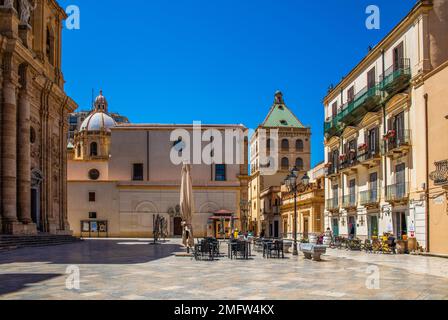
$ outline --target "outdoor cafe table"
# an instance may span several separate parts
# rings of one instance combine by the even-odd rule
[[[237,246],[241,244],[244,244],[244,259],[248,260],[251,255],[251,242],[248,240],[235,240],[229,242],[228,253],[228,257],[231,259],[233,259],[233,253],[236,246],[238,250],[238,248]]]

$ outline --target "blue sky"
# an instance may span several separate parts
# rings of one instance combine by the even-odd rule
[[[365,55],[369,46],[377,43],[404,17],[414,4],[416,0],[324,0],[316,1],[294,0],[136,0],[132,1],[104,0],[59,0],[63,8],[73,4],[78,5],[81,11],[81,30],[63,30],[63,70],[66,81],[66,92],[84,109],[89,109],[93,88],[97,94],[101,87],[109,102],[110,110],[122,113],[137,123],[191,123],[196,120],[206,123],[243,123],[249,128],[255,128],[263,121],[273,101],[274,92],[279,89],[284,93],[285,102],[304,124],[312,128],[313,165],[323,160],[323,125],[324,117],[322,101],[330,84],[337,84]],[[379,6],[381,13],[381,30],[369,30],[365,27],[366,7],[372,4]]]

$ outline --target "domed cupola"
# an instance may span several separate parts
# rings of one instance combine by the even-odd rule
[[[107,113],[108,111],[108,104],[106,99],[103,95],[103,93],[101,89],[99,96],[95,99],[94,105],[96,111],[99,111]]]
[[[80,132],[87,131],[95,131],[93,132],[101,131],[110,132],[112,127],[114,127],[116,124],[115,120],[107,114],[108,108],[108,104],[106,99],[103,95],[101,90],[99,96],[95,100],[94,107],[94,111],[85,119],[80,128]]]

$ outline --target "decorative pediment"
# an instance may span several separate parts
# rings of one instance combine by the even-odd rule
[[[327,147],[331,148],[339,144],[340,140],[340,137],[336,136],[331,137],[329,140],[328,139],[325,143]]]
[[[358,129],[357,127],[349,126],[345,128],[342,134],[342,137],[345,139],[352,137],[356,137],[358,134]]]
[[[370,112],[368,113],[367,113],[359,124],[358,127],[360,129],[374,125],[378,126],[381,122],[381,114],[380,112],[376,113]]]
[[[403,93],[402,93],[394,95],[386,104],[386,109],[387,113],[391,113],[400,108],[404,109],[408,107],[410,104],[410,99],[409,94]]]

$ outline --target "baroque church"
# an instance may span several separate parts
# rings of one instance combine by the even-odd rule
[[[93,109],[75,133],[73,142],[68,145],[68,190],[69,222],[75,236],[90,237],[129,237],[144,238],[153,236],[154,221],[161,216],[166,222],[166,237],[182,236],[180,205],[181,165],[177,165],[170,160],[170,153],[179,141],[172,141],[173,132],[180,130],[193,137],[193,125],[149,124],[117,123],[110,112],[108,102],[101,91],[99,96],[95,99]],[[195,237],[213,236],[219,238],[224,237],[228,238],[233,227],[242,228],[245,213],[242,204],[247,201],[248,166],[247,157],[247,138],[242,138],[243,150],[241,163],[218,162],[210,164],[193,164],[192,169],[192,178],[194,198],[193,228]],[[229,125],[202,125],[201,132],[213,130],[223,136],[229,131],[247,134],[245,126],[228,124]],[[223,160],[229,150],[223,147]],[[236,155],[238,146],[235,144],[232,155]],[[201,142],[204,149],[208,142]]]
[[[56,235],[66,235],[71,233],[67,215],[66,160],[67,130],[67,115],[77,108],[76,103],[64,93],[64,79],[61,67],[62,23],[67,17],[64,11],[55,0],[0,0],[0,129],[0,234],[19,235],[34,235],[40,232]]]

